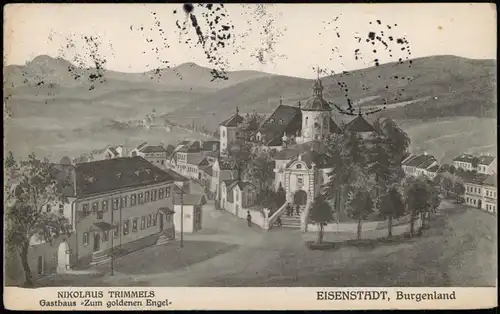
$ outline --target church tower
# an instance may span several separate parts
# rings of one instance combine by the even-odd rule
[[[326,137],[330,132],[331,108],[329,104],[323,98],[323,86],[319,76],[319,69],[318,72],[318,77],[313,86],[313,96],[307,100],[305,105],[301,106],[302,118],[302,128],[301,137],[297,139],[298,142],[303,143],[315,140],[320,140]]]

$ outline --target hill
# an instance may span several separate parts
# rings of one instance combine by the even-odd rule
[[[438,117],[461,116],[493,117],[496,112],[496,60],[474,60],[453,56],[433,56],[416,59],[403,63],[390,63],[322,78],[325,98],[342,108],[347,108],[347,97],[353,104],[362,102],[362,106],[382,106],[385,99],[388,108],[383,113],[398,119],[430,119]],[[270,113],[275,109],[281,96],[283,103],[297,105],[298,100],[305,100],[311,96],[312,80],[281,76],[272,76],[245,81],[195,100],[187,106],[170,113],[170,119],[185,123],[195,123],[213,129],[231,113],[237,105],[241,112],[257,111],[263,113]],[[348,91],[347,96],[344,88],[339,85],[343,84]],[[408,104],[402,103],[409,100]]]
[[[223,88],[255,78],[268,76],[271,74],[255,71],[238,71],[228,72],[228,80],[213,80],[211,69],[199,66],[194,63],[187,63],[171,68],[157,69],[141,73],[125,73],[93,68],[81,68],[62,58],[55,58],[45,55],[35,57],[24,65],[9,65],[4,68],[4,86],[12,91],[20,87],[31,87],[48,86],[55,88],[82,86],[88,89],[92,85],[96,88],[103,86],[112,86],[116,89],[127,89],[131,83],[149,86],[153,89],[194,91],[205,91]]]

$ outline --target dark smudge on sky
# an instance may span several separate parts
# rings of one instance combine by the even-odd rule
[[[396,65],[402,65],[406,64],[410,69],[412,65],[410,45],[408,39],[404,36],[398,37],[392,33],[398,24],[384,25],[382,20],[377,20],[369,23],[373,27],[364,37],[359,34],[354,34],[354,39],[357,46],[354,50],[354,59],[357,61],[363,60],[365,55],[369,59],[371,64],[377,67],[383,62],[393,62],[395,56],[399,57]],[[346,100],[344,107],[332,104],[340,113],[348,115],[370,115],[385,109],[389,101],[385,98],[383,99],[384,107],[375,109],[367,111],[362,111],[362,107],[359,103],[357,110],[353,107],[354,103],[350,95],[349,87],[347,81],[353,82],[352,78],[351,80],[343,79],[352,74],[346,70],[340,74],[326,68],[320,69],[313,67],[313,70],[326,75],[332,75],[339,74],[336,77],[338,87],[342,92]],[[399,102],[404,95],[404,89],[399,87],[401,81],[410,82],[414,77],[392,75],[388,77],[381,78],[381,74],[376,77],[385,81],[390,80],[393,82],[385,84],[386,95],[394,94],[391,100],[393,102]],[[361,73],[355,73],[363,77],[354,80],[356,84],[361,86],[362,93],[368,94],[370,89],[369,82],[364,80],[364,75]],[[343,56],[339,53],[339,49],[336,45],[332,50],[331,61],[339,62],[343,66],[342,60]],[[332,32],[328,27],[338,20],[337,16],[333,21],[325,23],[325,27],[324,31],[331,36]],[[340,37],[337,26],[335,26],[334,32],[335,36]]]

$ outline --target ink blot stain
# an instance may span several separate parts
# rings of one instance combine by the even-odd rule
[[[185,3],[184,5],[183,3],[183,11],[187,14],[191,14],[193,12],[194,8],[193,4],[189,3]]]

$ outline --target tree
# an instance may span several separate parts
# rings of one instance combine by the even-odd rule
[[[255,157],[250,160],[246,165],[245,177],[255,185],[261,190],[268,188],[274,178],[274,169],[275,163],[268,152],[261,152]]]
[[[270,189],[267,189],[260,192],[257,199],[261,200],[261,204],[264,208],[268,208],[271,212],[271,214],[275,212],[282,204],[278,204],[278,197],[277,193]]]
[[[319,230],[317,244],[321,244],[323,240],[324,228],[328,223],[333,221],[333,214],[332,209],[328,203],[320,193],[315,199],[310,209],[309,216],[310,221],[315,224],[319,225]]]
[[[246,166],[254,157],[254,152],[252,147],[250,143],[245,141],[239,140],[233,143],[227,152],[222,160],[222,162],[230,165],[232,169],[238,172],[235,179],[240,180],[244,177],[244,170]]]
[[[441,189],[445,192],[445,196],[448,197],[448,195],[453,189],[453,183],[452,179],[448,176],[444,176],[441,181]]]
[[[441,199],[440,195],[439,190],[436,186],[433,185],[429,187],[431,192],[430,195],[430,210],[428,214],[428,218],[429,222],[431,218],[431,213],[436,213],[437,209],[440,205],[441,203]]]
[[[12,168],[15,164],[16,163],[14,158],[13,155],[12,151],[9,151],[7,157],[5,158],[5,162],[4,162],[6,170],[7,169],[12,169]]]
[[[357,190],[350,194],[348,201],[348,215],[353,219],[357,221],[357,240],[361,239],[362,226],[362,222],[369,214],[373,212],[373,202],[371,196],[369,192],[364,190]]]
[[[406,207],[409,212],[411,216],[410,223],[410,234],[414,235],[414,226],[415,218],[419,215],[423,213],[427,212],[430,206],[430,195],[428,186],[426,182],[418,178],[410,182],[407,190],[405,204],[406,202]]]
[[[392,220],[399,218],[405,215],[405,205],[402,196],[398,190],[394,187],[382,196],[380,205],[379,210],[381,215],[386,219],[388,219],[388,237],[390,238],[392,235]]]
[[[456,171],[457,170],[455,166],[454,165],[450,165],[450,166],[447,171],[451,174],[454,174]]]
[[[456,180],[453,185],[453,193],[455,194],[457,203],[458,203],[465,192],[465,186],[463,182],[459,180]]]
[[[62,194],[63,189],[70,183],[69,178],[56,180],[52,175],[50,163],[46,160],[42,161],[38,160],[34,154],[30,154],[27,160],[14,163],[10,165],[10,173],[7,178],[8,191],[5,203],[6,207],[5,242],[12,249],[18,252],[25,275],[25,286],[32,286],[31,272],[28,261],[29,241],[35,236],[50,243],[62,234],[69,234],[70,230],[68,221],[65,217],[42,210],[55,202],[68,202]]]

